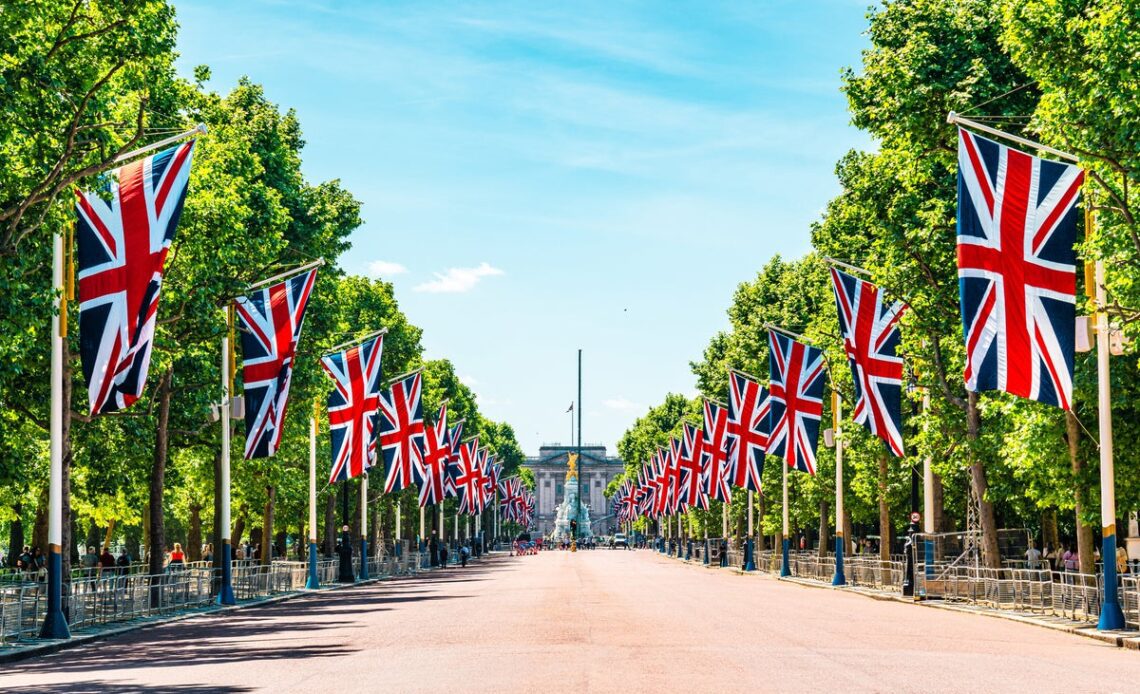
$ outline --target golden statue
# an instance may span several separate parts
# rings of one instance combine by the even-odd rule
[[[573,479],[578,478],[577,465],[578,455],[574,453],[568,453],[568,471],[565,480],[568,484]]]

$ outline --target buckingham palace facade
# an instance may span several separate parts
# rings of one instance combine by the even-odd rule
[[[535,479],[536,512],[532,532],[548,535],[553,529],[557,505],[564,500],[564,486],[568,463],[568,454],[576,451],[576,447],[559,444],[545,444],[539,448],[538,456],[528,456],[523,466],[533,471]],[[581,449],[581,456],[578,465],[583,499],[589,506],[592,526],[595,535],[606,535],[617,531],[617,524],[613,517],[604,493],[610,481],[624,473],[624,463],[619,458],[607,455],[605,445],[584,445]]]

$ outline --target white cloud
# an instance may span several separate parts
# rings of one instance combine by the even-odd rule
[[[501,275],[505,272],[484,262],[478,266],[471,268],[449,268],[445,273],[433,273],[437,279],[415,286],[414,290],[418,292],[439,293],[461,293],[469,291],[484,277]]]
[[[622,411],[627,411],[636,409],[640,407],[638,404],[623,398],[619,397],[604,400],[603,403],[607,408]]]
[[[477,379],[469,375],[458,375],[460,382],[469,387],[475,387],[478,383]]]
[[[393,275],[403,274],[408,272],[407,268],[401,264],[395,262],[382,260],[370,261],[368,265],[369,274],[374,277],[385,277]]]

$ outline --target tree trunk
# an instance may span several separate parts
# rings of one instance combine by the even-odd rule
[[[967,403],[967,438],[970,443],[970,479],[979,502],[982,539],[983,561],[988,568],[1000,568],[1001,561],[993,503],[987,499],[988,484],[983,462],[979,459],[973,443],[977,440],[981,424],[977,393],[969,391]]]
[[[201,503],[194,502],[190,506],[190,513],[186,552],[189,560],[194,562],[201,561],[202,557],[201,508]]]
[[[766,551],[766,538],[763,532],[762,526],[765,513],[765,497],[757,494],[754,498],[754,522],[753,531],[756,536],[756,544],[755,551]],[[747,524],[747,508],[745,508],[744,522]],[[748,525],[745,525],[746,530]]]
[[[1085,462],[1081,459],[1079,448],[1081,433],[1080,424],[1075,415],[1070,411],[1066,411],[1066,436],[1074,482],[1073,489],[1075,522],[1080,569],[1081,573],[1094,573],[1095,567],[1093,548],[1094,541],[1092,527],[1084,523],[1082,519],[1082,512],[1084,508],[1085,495],[1080,479]]]
[[[334,553],[336,528],[335,521],[335,515],[336,495],[334,491],[330,490],[325,499],[324,522],[323,553],[325,557],[332,557]]]
[[[1041,539],[1042,543],[1041,550],[1044,555],[1046,547],[1053,552],[1056,552],[1060,541],[1057,519],[1057,514],[1055,509],[1047,509],[1042,512],[1041,526],[1042,525]]]
[[[245,522],[246,510],[244,506],[239,509],[232,529],[231,540],[232,551],[236,554],[237,548],[240,547],[245,530]]]
[[[363,485],[358,483],[353,490],[355,499],[355,508],[350,509],[351,516],[351,520],[348,524],[351,526],[350,539],[355,540],[361,536],[360,517],[360,511],[363,495]]]
[[[11,506],[14,515],[14,519],[9,527],[8,558],[8,567],[14,567],[24,545],[26,541],[24,535],[24,529],[21,515],[22,513],[22,506],[19,502]]]
[[[829,505],[827,499],[820,499],[820,514],[819,533],[818,554],[819,557],[826,557],[828,552],[829,538],[829,525],[828,521]]]
[[[104,549],[110,551],[111,546],[113,539],[116,522],[113,518],[108,525],[102,545]]]
[[[879,454],[878,467],[878,480],[880,547],[879,555],[881,560],[889,560],[891,545],[891,525],[888,493],[888,482],[889,464],[888,453],[884,450]]]
[[[144,553],[149,552],[150,540],[150,504],[146,501],[142,515],[142,542],[138,552],[132,557],[134,561],[139,562],[144,561]]]
[[[150,534],[149,553],[149,573],[153,575],[162,574],[164,569],[165,532],[164,521],[164,488],[165,468],[168,456],[169,436],[168,428],[172,393],[172,368],[168,368],[160,377],[155,394],[157,402],[157,420],[155,444],[150,482],[149,501]],[[152,582],[151,599],[151,607],[158,607],[161,601],[160,585],[157,580]]]
[[[260,563],[267,566],[272,562],[273,554],[273,549],[272,545],[273,535],[275,503],[275,486],[266,486],[267,498],[264,508],[262,532],[260,547]]]
[[[853,552],[854,533],[854,529],[850,510],[845,507],[844,512],[843,524],[844,530],[844,546],[845,554]]]
[[[45,488],[37,508],[33,524],[33,531],[32,542],[33,548],[39,548],[46,555],[48,535],[48,490]]]

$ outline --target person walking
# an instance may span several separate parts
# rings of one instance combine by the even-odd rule
[[[124,548],[118,557],[115,562],[117,573],[121,576],[126,576],[129,572],[130,563],[131,563],[130,557],[126,549]]]
[[[176,542],[173,546],[172,550],[169,554],[167,561],[167,571],[181,571],[185,566],[185,556],[181,544]]]
[[[430,566],[433,567],[439,566],[439,542],[436,531],[433,529],[428,545],[430,561]]]
[[[108,547],[104,547],[99,557],[99,569],[101,577],[109,576],[115,574],[115,567],[116,563],[115,558]]]
[[[95,574],[98,563],[98,557],[93,546],[88,546],[85,553],[81,558],[81,565],[84,576],[91,576]]]
[[[469,546],[465,543],[461,548],[459,553],[460,555],[461,566],[465,568],[467,564],[467,562],[470,552]]]
[[[1040,566],[1041,552],[1035,548],[1034,544],[1031,540],[1025,554],[1027,561],[1027,568],[1030,570],[1037,570]]]

